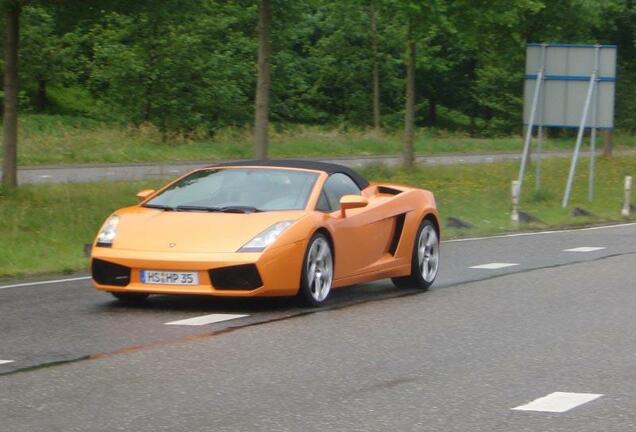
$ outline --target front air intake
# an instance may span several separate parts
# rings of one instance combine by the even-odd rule
[[[257,268],[255,264],[247,264],[245,265],[240,265],[209,270],[210,279],[214,288],[220,290],[253,290],[262,286],[262,281]]]
[[[124,266],[97,259],[92,259],[92,278],[100,285],[122,286],[126,286],[129,284],[131,271],[129,267]]]

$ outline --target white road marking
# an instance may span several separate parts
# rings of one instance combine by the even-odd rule
[[[164,323],[167,325],[175,325],[198,326],[231,320],[249,316],[245,314],[211,314],[209,315],[201,316],[188,319],[181,320]]]
[[[635,226],[636,222],[632,223],[629,223],[606,225],[575,229],[554,230],[548,231],[530,232],[500,235],[468,238],[464,238],[449,240],[445,240],[441,243],[463,242],[493,239],[509,238],[530,236],[565,233],[582,231],[586,231],[606,229],[617,228],[631,226]]]
[[[563,252],[583,252],[581,253],[597,251],[602,250],[607,248],[605,247],[577,247],[579,248],[564,249]]]
[[[562,413],[603,396],[603,394],[579,393],[555,392],[526,404],[511,409],[513,410],[528,411],[534,411]]]
[[[509,267],[516,266],[520,265],[517,263],[490,263],[486,264],[472,266],[468,268],[475,269],[485,269],[492,270],[504,268]]]
[[[39,175],[40,178],[52,178],[52,176],[50,175]]]
[[[55,280],[49,280],[33,282],[23,283],[8,285],[0,286],[0,290],[5,289],[12,288],[29,286],[44,285],[61,283],[74,281],[87,280],[92,278],[89,276],[85,276],[83,277],[79,277],[63,279]]]
[[[12,363],[15,361],[11,360],[0,360],[0,365],[5,364]]]

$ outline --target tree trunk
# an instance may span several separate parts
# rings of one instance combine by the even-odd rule
[[[404,165],[408,168],[414,167],[415,157],[414,147],[415,133],[415,76],[416,54],[416,44],[412,33],[412,29],[409,24],[408,34],[407,51],[407,68],[406,91],[405,122]]]
[[[46,79],[37,79],[38,86],[36,98],[36,106],[37,110],[41,112],[47,109],[48,101],[47,94]]]
[[[381,130],[380,97],[380,79],[378,55],[377,23],[377,14],[374,1],[372,0],[370,4],[370,9],[369,11],[371,23],[371,38],[372,44],[373,66],[373,118],[374,128],[377,133]]]
[[[432,97],[429,101],[429,120],[430,124],[434,126],[436,124],[437,120],[437,104],[436,102]]]
[[[20,10],[18,2],[14,0],[7,3],[6,7],[5,28],[6,33],[5,44],[4,87],[3,139],[4,151],[2,178],[2,185],[8,188],[13,188],[17,186],[17,109],[18,87],[18,52],[19,22]]]
[[[613,143],[612,130],[606,130],[602,132],[603,138],[603,155],[606,156],[612,156],[613,152]]]
[[[258,34],[258,68],[257,85],[255,101],[255,157],[258,159],[266,159],[268,152],[268,132],[269,110],[269,102],[271,81],[270,74],[271,42],[272,6],[271,0],[262,0],[259,11]]]

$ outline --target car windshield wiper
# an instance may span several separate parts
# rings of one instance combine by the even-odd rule
[[[227,213],[248,213],[263,212],[264,210],[259,209],[255,207],[251,206],[234,205],[232,206],[225,206],[218,209],[218,211],[219,211]]]
[[[175,208],[178,211],[193,211],[214,212],[221,212],[223,208],[213,207],[204,206],[186,205],[180,205]]]
[[[175,211],[175,208],[173,207],[163,205],[153,204],[144,204],[143,207],[155,209],[159,209],[167,211]]]
[[[249,206],[244,206],[238,205],[219,207],[198,206],[194,205],[180,205],[172,209],[178,211],[191,211],[212,212],[235,213],[251,213],[260,212],[264,211],[255,207]]]

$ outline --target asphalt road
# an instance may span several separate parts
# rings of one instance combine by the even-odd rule
[[[288,301],[236,301],[156,296],[145,306],[127,307],[91,289],[87,280],[12,286],[25,281],[0,284],[0,364],[0,389],[0,431],[259,431],[635,431],[636,427],[636,223],[612,227],[443,243],[441,277],[428,293],[399,291],[386,281],[339,290],[330,305],[320,310],[301,310]],[[212,314],[245,314],[240,318],[199,326],[169,325],[165,323]],[[512,410],[550,394],[540,411]],[[573,404],[560,413],[545,411],[562,407],[568,397]]]
[[[172,177],[184,174],[194,169],[209,165],[210,161],[185,161],[179,162],[154,164],[150,163],[124,164],[93,164],[20,167],[18,171],[18,180],[19,184],[40,183],[85,182],[108,181],[137,180]],[[466,154],[453,154],[429,156],[417,156],[417,163],[426,166],[461,164],[488,163],[500,161],[520,160],[520,153]],[[342,164],[354,168],[358,168],[373,164],[399,165],[402,161],[401,156],[364,156],[338,157],[326,159],[314,158],[318,160]],[[543,153],[542,158],[562,157],[571,157],[571,152],[561,151],[552,151]],[[633,149],[614,152],[618,155],[629,155],[636,154]],[[583,157],[589,154],[583,151]]]

